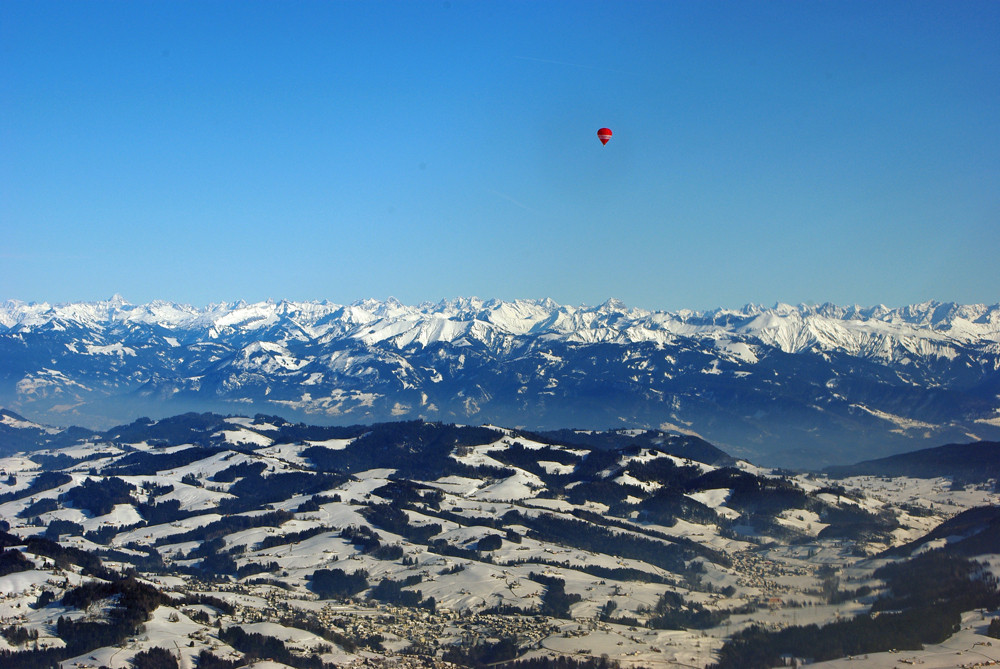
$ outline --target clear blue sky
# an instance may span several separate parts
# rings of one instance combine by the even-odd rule
[[[218,301],[278,299],[350,301],[394,296],[407,304],[458,296],[553,299],[566,304],[598,304],[611,296],[650,309],[737,307],[746,303],[813,302],[902,305],[931,299],[996,303],[1000,289],[1000,1],[876,2],[342,2],[62,2],[6,0],[0,7],[0,299],[59,302],[105,299],[118,291],[133,303],[164,299],[201,306]],[[616,133],[606,148],[595,137],[602,125]]]

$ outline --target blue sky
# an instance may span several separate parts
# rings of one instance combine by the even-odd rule
[[[134,303],[160,299],[203,305],[240,299],[353,300],[391,295],[408,304],[459,296],[554,299],[565,304],[598,304],[611,296],[650,309],[737,307],[746,303],[817,302],[901,305],[928,300],[997,303],[1000,293],[1000,2],[802,2],[60,2],[7,0],[0,9],[0,298],[57,302],[104,299],[118,292]],[[616,133],[606,148],[595,137],[602,125]]]

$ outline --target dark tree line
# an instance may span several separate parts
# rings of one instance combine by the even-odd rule
[[[625,469],[636,478],[645,481],[654,481],[661,484],[665,488],[683,488],[687,483],[696,479],[702,474],[701,468],[693,464],[678,466],[671,457],[658,457],[644,461],[631,461]]]
[[[22,552],[16,549],[0,550],[0,576],[4,576],[13,573],[31,570],[35,568],[34,563],[23,555]]]
[[[182,509],[180,500],[175,499],[171,500],[165,500],[158,503],[152,503],[148,501],[135,504],[137,510],[144,519],[151,525],[165,524],[174,522],[200,514],[201,512],[194,509]]]
[[[146,475],[152,476],[159,472],[183,467],[215,455],[223,450],[222,448],[194,447],[170,453],[161,453],[146,451],[135,451],[121,458],[113,465],[103,468],[102,473],[106,475],[127,475],[131,476]]]
[[[60,496],[59,500],[70,504],[75,508],[89,511],[92,516],[101,516],[110,513],[115,505],[122,504],[137,504],[136,500],[132,497],[132,493],[136,491],[136,486],[114,476],[97,480],[88,478],[80,485],[72,488]]]
[[[727,501],[727,507],[746,513],[756,513],[772,516],[791,508],[804,508],[808,501],[806,493],[793,482],[785,478],[760,477],[733,467],[727,467],[708,472],[688,483],[687,488],[689,492],[729,487],[732,491]]]
[[[49,512],[57,510],[59,507],[58,501],[54,498],[43,498],[28,505],[17,514],[18,517],[28,519]]]
[[[491,451],[490,456],[505,464],[528,471],[538,476],[549,486],[559,488],[574,478],[572,474],[551,474],[543,467],[539,463],[543,461],[555,462],[564,465],[577,467],[584,458],[574,453],[548,446],[538,449],[529,449],[519,442],[515,442],[502,450]]]
[[[60,518],[51,519],[42,536],[53,541],[58,541],[61,534],[83,537],[83,526],[79,523],[75,523],[71,520],[64,520]]]
[[[717,626],[728,617],[729,611],[709,610],[699,603],[686,601],[680,594],[672,591],[666,591],[659,598],[656,604],[648,611],[649,615],[646,626],[652,629],[705,629]]]
[[[782,665],[782,656],[791,656],[819,661],[860,654],[882,652],[893,648],[911,650],[922,648],[923,644],[941,643],[960,628],[961,612],[978,608],[997,609],[1000,603],[996,580],[983,574],[980,565],[937,549],[905,562],[891,564],[876,570],[875,575],[885,580],[889,594],[875,601],[869,614],[820,626],[793,626],[776,632],[753,626],[736,634],[720,650],[719,661],[712,669],[763,669]]]
[[[267,469],[267,465],[263,462],[258,461],[254,462],[244,462],[230,466],[218,472],[209,478],[213,481],[220,482],[233,482],[238,478],[249,477],[258,477]]]
[[[254,546],[254,550],[261,550],[287,544],[294,544],[324,533],[332,531],[333,528],[326,526],[319,526],[295,532],[279,535],[270,535],[266,536]]]
[[[586,550],[640,560],[675,573],[685,572],[687,561],[697,557],[697,553],[676,543],[668,543],[621,532],[615,532],[583,521],[566,519],[552,514],[542,513],[532,517],[524,516],[520,522],[530,528],[532,537],[542,541],[551,541]]]
[[[159,647],[154,647],[147,650],[137,653],[133,658],[131,662],[134,669],[178,669],[178,665],[177,658],[165,648]]]
[[[197,669],[236,669],[245,664],[242,659],[234,660],[220,658],[204,648],[200,653],[197,660]]]
[[[555,657],[541,657],[516,660],[502,665],[504,669],[619,669],[619,663],[606,657],[594,657],[578,659],[566,656]],[[642,669],[640,666],[632,669]]]
[[[416,505],[424,504],[434,509],[439,509],[444,496],[443,491],[435,488],[404,479],[392,479],[388,483],[373,490],[372,494],[379,497],[390,500],[396,504]]]
[[[249,562],[237,568],[235,576],[239,579],[249,576],[262,573],[275,572],[281,570],[279,565],[275,560],[268,563],[259,563]]]
[[[72,565],[77,565],[88,575],[107,580],[116,580],[120,575],[106,568],[98,556],[86,551],[73,547],[65,547],[53,541],[40,537],[30,537],[24,540],[26,552],[51,558],[58,568],[65,569]]]
[[[464,667],[469,667],[477,669],[486,667],[502,661],[515,659],[519,652],[519,646],[516,637],[505,637],[495,642],[485,642],[469,646],[452,646],[445,650],[442,656],[442,660],[454,663]]]
[[[417,421],[376,424],[344,449],[334,450],[318,446],[306,449],[302,453],[321,471],[347,473],[385,467],[396,469],[399,476],[412,479],[434,478],[463,471],[463,466],[449,456],[456,447],[484,444],[497,440],[497,432],[487,428],[458,426]]]
[[[369,522],[381,528],[402,536],[414,543],[426,545],[433,536],[441,533],[443,529],[441,525],[436,523],[417,526],[410,523],[407,514],[401,509],[389,504],[372,504],[361,512]]]
[[[296,495],[321,493],[336,487],[346,482],[347,477],[326,473],[298,472],[284,472],[269,475],[265,477],[261,475],[249,475],[239,479],[227,491],[236,496],[219,500],[219,512],[227,514],[234,514],[255,510],[267,504],[286,500]]]
[[[88,622],[84,620],[73,620],[60,615],[56,627],[57,635],[66,642],[65,652],[67,657],[84,653],[96,648],[113,645],[120,642],[128,636],[135,633],[139,625],[148,620],[149,614],[164,601],[163,595],[153,587],[137,581],[133,577],[110,582],[89,582],[68,591],[63,596],[62,605],[82,609],[96,601],[116,597],[116,606],[111,609],[106,623]]]
[[[26,627],[10,625],[0,630],[0,634],[12,645],[21,645],[33,640],[37,640],[39,633],[37,629],[29,630]]]
[[[420,606],[423,599],[421,591],[409,591],[402,588],[419,584],[423,578],[417,574],[400,581],[385,578],[372,588],[368,598],[385,603],[399,606],[414,607]]]
[[[69,657],[64,648],[47,648],[29,651],[0,650],[0,665],[6,669],[59,669],[61,661]]]
[[[682,488],[672,487],[664,487],[655,491],[638,504],[641,519],[669,527],[675,525],[678,518],[692,523],[713,524],[720,522],[718,516],[714,510],[699,502],[692,499],[685,494]],[[623,512],[617,515],[625,515]]]
[[[127,546],[129,552],[110,548],[95,551],[101,559],[130,564],[137,570],[141,572],[163,573],[167,569],[160,554],[155,548],[138,544],[134,542]],[[141,555],[135,555],[136,551]]]
[[[321,569],[308,576],[310,583],[310,588],[323,599],[341,599],[350,597],[368,588],[368,572],[360,569],[350,574],[339,568],[331,569]]]
[[[215,596],[200,594],[188,594],[180,603],[183,605],[196,605],[207,606],[215,609],[222,613],[229,615],[233,614],[235,610],[234,606],[228,602]]]
[[[557,618],[570,618],[570,607],[583,599],[579,594],[568,594],[565,590],[565,581],[560,578],[537,573],[531,571],[528,578],[545,586],[542,598],[540,610],[541,614]]]
[[[549,560],[536,556],[531,558],[506,562],[507,565],[522,564],[536,564],[571,569],[604,579],[622,581],[636,581],[640,582],[666,584],[672,582],[669,578],[654,573],[632,568],[619,567],[611,568],[593,564],[572,564],[568,561]]]
[[[180,415],[164,418],[154,422],[147,417],[139,418],[130,424],[113,428],[102,435],[105,440],[127,443],[136,443],[145,441],[156,446],[176,446],[191,444],[202,446],[222,445],[221,437],[211,436],[227,425],[225,417],[216,414],[188,412]]]
[[[294,518],[292,513],[280,510],[254,516],[238,515],[227,516],[208,524],[188,531],[159,538],[154,545],[171,544],[175,543],[201,541],[205,542],[224,537],[235,532],[258,527],[279,527],[284,523]]]
[[[46,471],[37,475],[29,486],[21,490],[7,493],[0,495],[0,503],[29,497],[51,489],[56,488],[72,481],[73,480],[70,475],[60,472],[50,472]]]
[[[321,495],[317,494],[312,496],[310,499],[303,502],[294,510],[298,513],[314,512],[319,511],[320,505],[333,502],[340,502],[342,497],[338,494],[330,495]]]
[[[271,660],[285,664],[298,669],[335,669],[333,665],[324,663],[318,655],[303,656],[292,654],[280,639],[257,633],[247,633],[239,626],[231,626],[219,631],[218,635],[220,640],[231,646],[244,655],[242,664],[246,664],[256,660]]]

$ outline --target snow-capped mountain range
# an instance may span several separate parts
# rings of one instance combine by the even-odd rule
[[[492,422],[535,428],[655,427],[699,434],[737,454],[772,464],[811,465],[838,463],[952,441],[1000,437],[1000,305],[962,305],[932,302],[900,308],[788,305],[730,310],[661,312],[630,308],[615,299],[596,307],[560,305],[550,300],[483,300],[471,297],[409,307],[395,300],[365,300],[350,304],[278,301],[220,304],[199,308],[166,302],[132,305],[117,295],[104,302],[55,305],[10,301],[0,304],[0,403],[40,422],[102,426],[141,415],[168,415],[181,409],[251,411],[347,424],[416,418],[473,424]]]

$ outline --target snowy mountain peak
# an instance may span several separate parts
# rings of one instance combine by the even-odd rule
[[[118,296],[104,302],[49,305],[8,300],[0,305],[0,405],[51,423],[98,424],[95,415],[121,420],[154,413],[177,412],[172,401],[224,410],[252,405],[262,412],[350,421],[415,417],[469,423],[485,420],[518,425],[595,428],[679,425],[717,441],[761,452],[782,444],[865,443],[880,448],[914,439],[967,439],[1000,431],[1000,307],[931,302],[902,308],[783,304],[703,311],[647,311],[611,299],[598,306],[562,306],[549,299],[493,300],[468,297],[410,306],[392,298],[351,303],[278,301],[222,303],[201,308],[160,301],[135,306]]]
[[[886,357],[900,345],[916,352],[915,342],[923,340],[943,349],[979,341],[1000,343],[1000,305],[964,305],[930,302],[891,310],[881,305],[872,308],[777,304],[769,309],[749,304],[739,310],[687,311],[668,312],[631,309],[618,299],[610,299],[597,307],[567,307],[548,299],[503,301],[466,298],[408,307],[394,298],[361,300],[347,306],[325,302],[274,301],[212,305],[203,309],[163,302],[132,306],[119,294],[104,302],[55,305],[25,303],[11,299],[0,305],[0,325],[2,329],[26,332],[52,324],[64,327],[108,328],[117,323],[154,324],[169,329],[207,332],[256,332],[283,326],[318,337],[334,332],[369,342],[391,340],[402,346],[452,341],[456,332],[468,330],[477,320],[492,325],[491,332],[513,336],[544,334],[574,341],[597,342],[669,342],[676,336],[717,338],[738,335],[794,353],[814,346],[827,350]],[[361,331],[378,320],[380,336]],[[398,337],[404,330],[422,330],[420,336]],[[888,346],[872,346],[872,342],[888,342]]]

